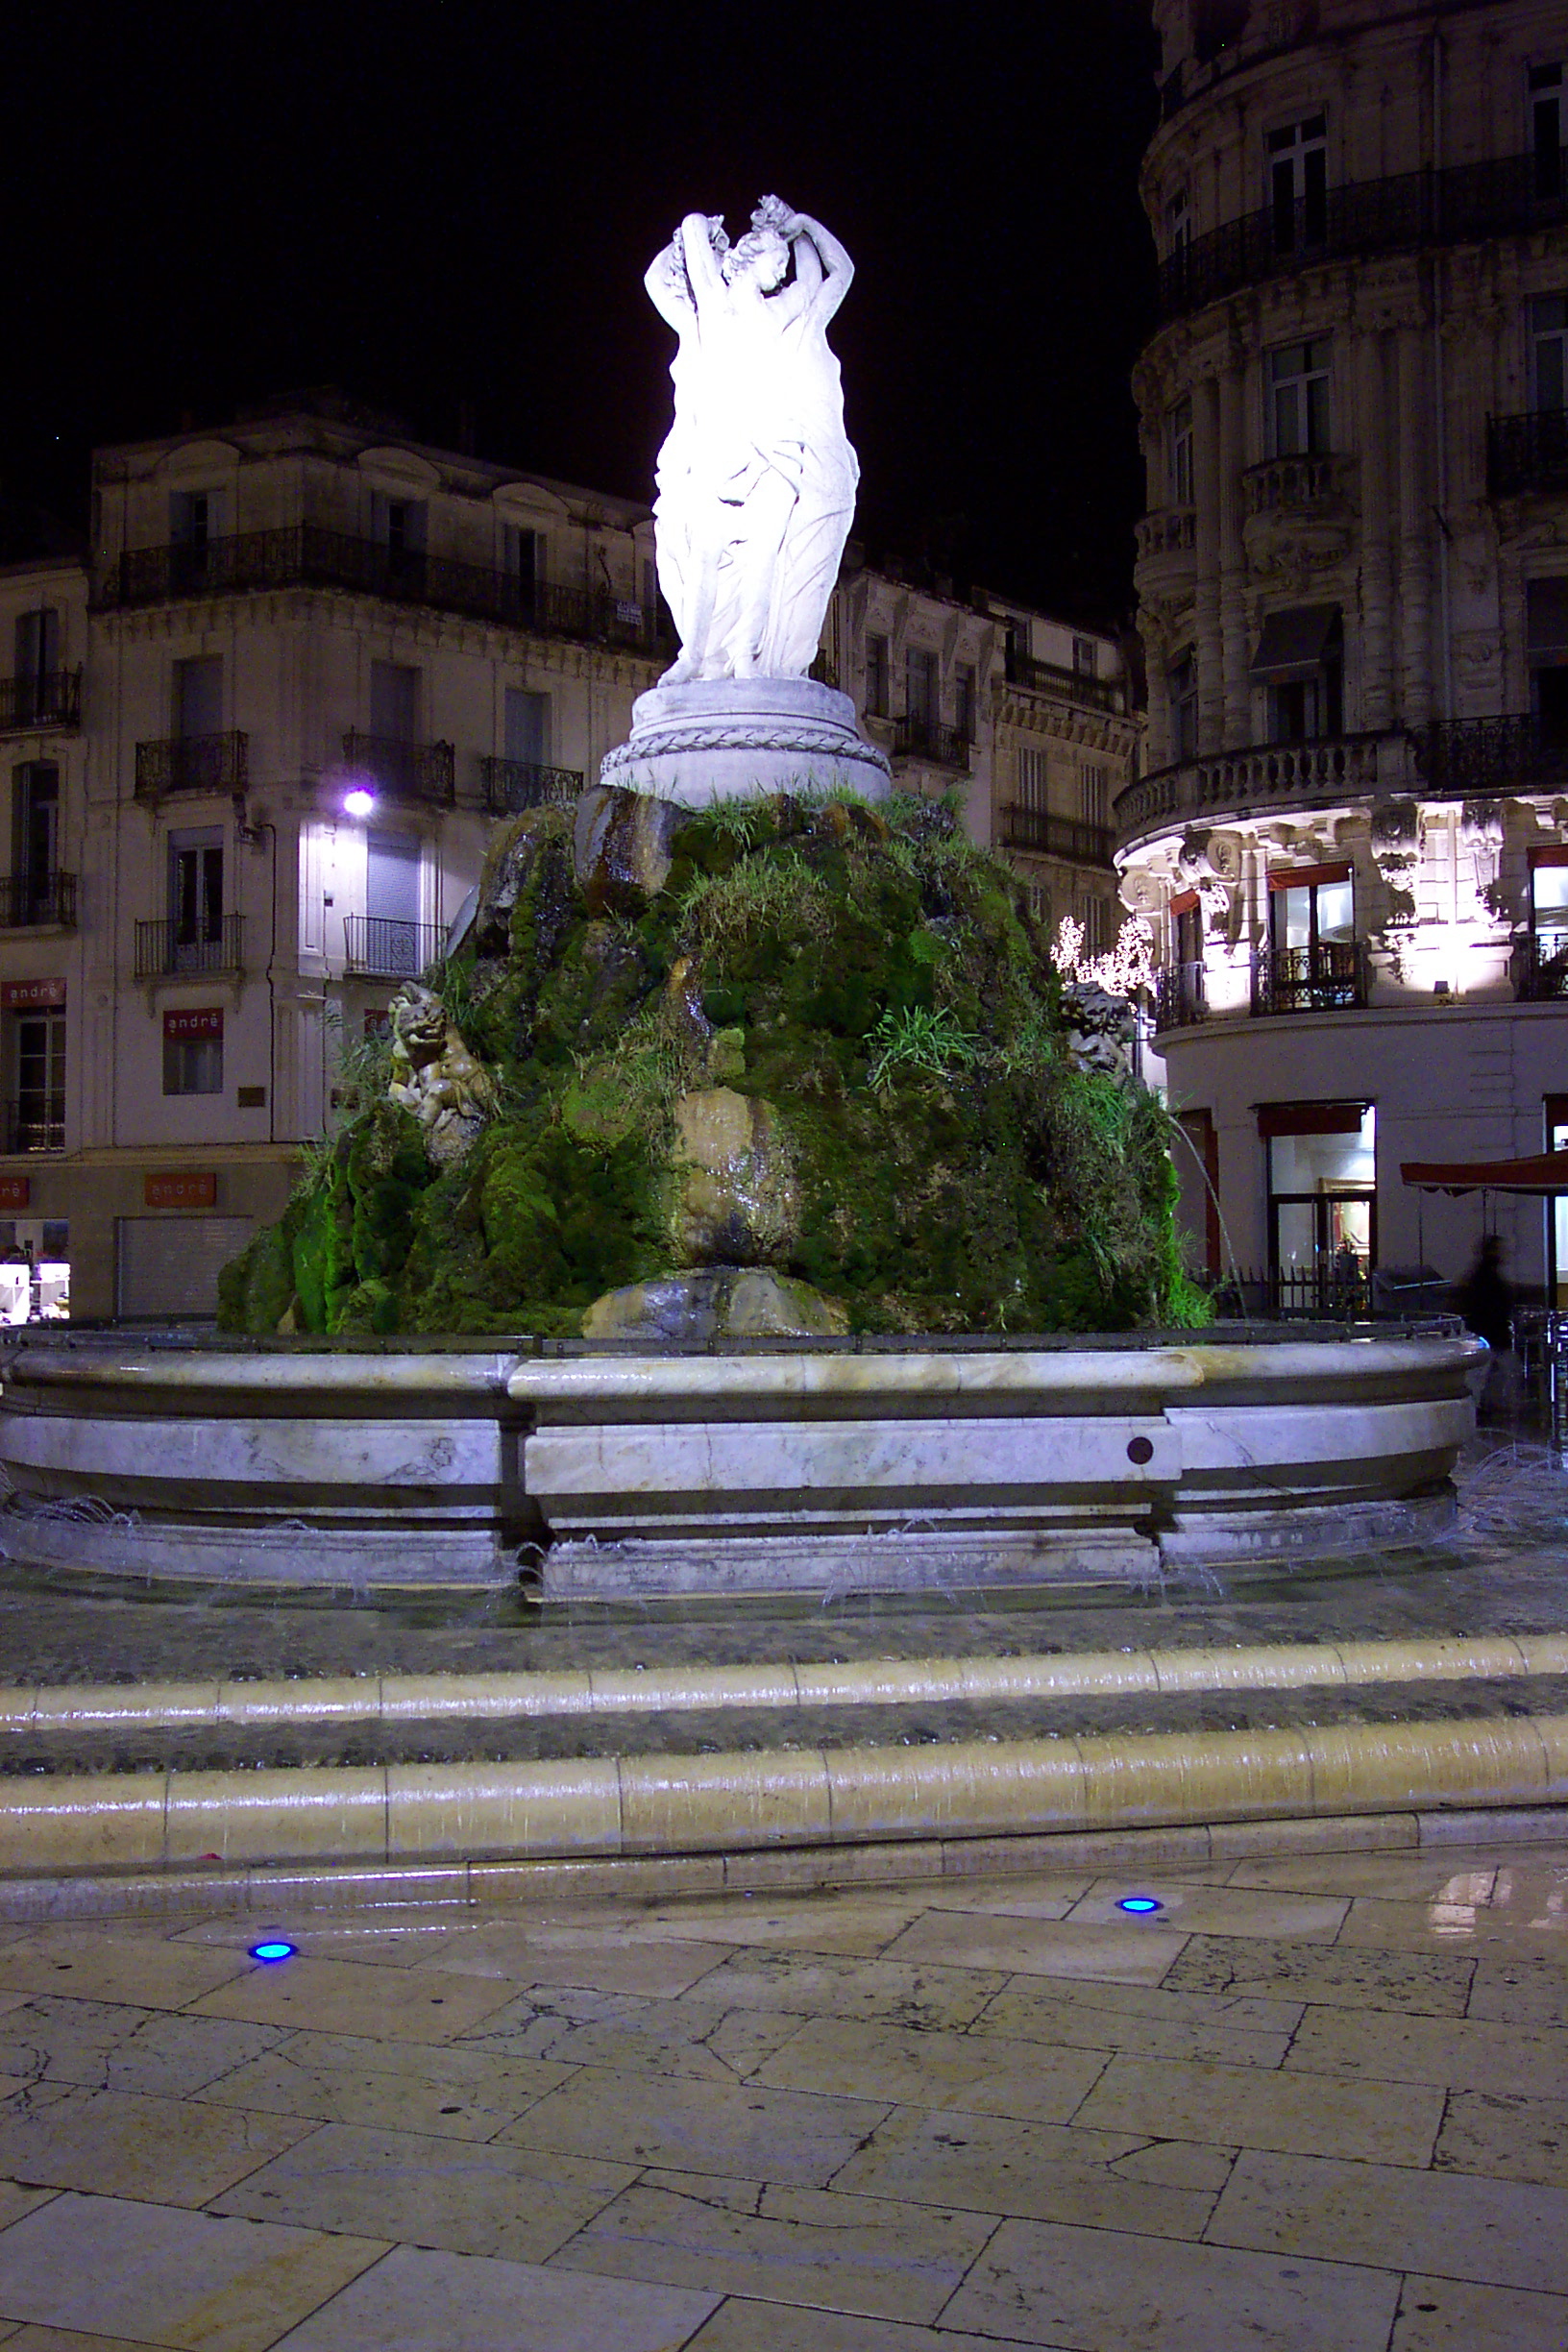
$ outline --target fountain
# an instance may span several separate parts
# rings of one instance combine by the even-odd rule
[[[823,226],[769,196],[734,246],[718,220],[692,213],[648,272],[649,293],[676,334],[674,423],[658,460],[657,558],[682,651],[588,792],[503,825],[442,965],[398,997],[384,1067],[363,1072],[362,1107],[311,1163],[288,1210],[224,1275],[221,1339],[155,1346],[126,1335],[23,1343],[6,1364],[0,1456],[14,1486],[5,1545],[15,1556],[123,1574],[331,1584],[495,1583],[524,1573],[548,1599],[1147,1582],[1194,1555],[1262,1562],[1419,1523],[1472,1423],[1462,1337],[1213,1331],[1176,1251],[1166,1113],[1108,1047],[1092,994],[1064,978],[1011,870],[965,840],[950,806],[895,794],[847,698],[807,677],[851,516],[857,474],[826,329],[852,278],[848,255]]]

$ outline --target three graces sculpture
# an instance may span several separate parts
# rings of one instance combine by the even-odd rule
[[[658,459],[655,539],[659,583],[680,633],[681,654],[664,683],[801,677],[811,664],[853,513],[859,468],[845,429],[840,366],[825,332],[851,282],[852,264],[843,246],[818,222],[768,195],[753,211],[750,230],[731,245],[721,218],[691,213],[647,272],[648,293],[680,340],[674,363],[674,422]]]

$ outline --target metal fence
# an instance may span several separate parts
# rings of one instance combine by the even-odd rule
[[[398,919],[348,915],[345,919],[347,970],[363,975],[392,978],[417,978],[441,953],[446,935],[441,926]]]

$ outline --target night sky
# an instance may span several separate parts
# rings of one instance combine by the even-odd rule
[[[1142,503],[1127,372],[1150,323],[1154,266],[1136,179],[1153,119],[1152,39],[1142,0],[1043,0],[1003,8],[804,4],[782,9],[494,5],[494,0],[145,7],[12,11],[7,35],[6,232],[0,242],[7,340],[0,489],[81,514],[91,445],[224,421],[239,405],[297,386],[332,382],[403,416],[420,438],[452,446],[468,403],[483,456],[646,500],[668,411],[671,337],[643,294],[642,270],[686,209],[724,210],[735,235],[764,189],[821,218],[849,247],[859,275],[833,331],[863,470],[860,534],[870,548],[1012,591],[1069,617],[1114,626],[1131,607],[1132,524]]]

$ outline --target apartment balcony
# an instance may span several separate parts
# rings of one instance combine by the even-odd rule
[[[1413,738],[1415,763],[1422,781],[1434,793],[1448,798],[1484,796],[1516,792],[1561,790],[1568,782],[1568,739],[1531,713],[1435,723],[1418,731]]]
[[[1516,1002],[1543,1002],[1568,999],[1568,931],[1536,933],[1515,946],[1512,961],[1512,978]]]
[[[1251,1012],[1256,1016],[1266,1017],[1288,1014],[1366,1008],[1368,1000],[1367,962],[1364,942],[1327,942],[1311,947],[1274,948],[1253,957]]]
[[[0,929],[74,929],[77,921],[77,877],[69,872],[49,872],[0,877]]]
[[[1028,692],[1077,702],[1083,706],[1106,712],[1118,712],[1124,707],[1121,684],[1032,657],[1009,647],[1006,653],[1005,675],[1007,684]]]
[[[344,760],[349,770],[381,797],[445,808],[455,805],[455,761],[453,746],[449,742],[422,743],[350,729],[343,737]]]
[[[914,760],[967,772],[970,765],[971,744],[966,732],[932,719],[907,715],[892,722],[891,754],[894,760]]]
[[[6,1107],[5,1148],[10,1155],[30,1155],[63,1152],[65,1145],[64,1105],[62,1097],[51,1096],[46,1099],[39,1097],[23,1097]]]
[[[583,772],[487,756],[480,764],[486,808],[496,816],[517,815],[537,807],[573,799],[583,791],[585,782]]]
[[[174,920],[137,920],[135,929],[135,976],[137,980],[159,977],[237,974],[243,969],[242,956],[243,918],[237,914],[224,917],[209,936],[191,937],[185,926]]]
[[[173,544],[124,551],[96,583],[95,603],[102,609],[123,609],[184,600],[306,586],[341,590],[392,602],[449,612],[536,634],[578,640],[662,659],[672,647],[658,609],[601,587],[579,588],[529,580],[505,571],[438,556],[307,523],[213,539],[199,547]]]
[[[1539,158],[1530,153],[1341,184],[1292,206],[1270,205],[1185,243],[1166,257],[1160,270],[1161,319],[1167,322],[1267,279],[1327,261],[1531,233],[1568,220],[1568,196],[1559,174],[1544,186]]]
[[[1369,732],[1322,738],[1297,744],[1258,747],[1188,760],[1155,772],[1123,789],[1114,803],[1116,833],[1123,844],[1153,829],[1194,821],[1335,805],[1404,784],[1405,738]]]
[[[1011,804],[1001,810],[1001,846],[1108,870],[1113,866],[1114,835],[1110,827],[1073,820],[1042,810]]]
[[[352,916],[345,918],[345,969],[355,975],[401,980],[418,978],[442,953],[447,934],[442,926],[396,919]]]
[[[1489,497],[1499,499],[1531,493],[1568,495],[1568,409],[1557,408],[1487,418],[1487,478]]]
[[[140,800],[158,800],[170,794],[232,795],[245,791],[248,781],[248,735],[237,730],[215,734],[184,736],[136,744],[135,796]]]
[[[1154,976],[1154,1009],[1156,1033],[1190,1027],[1208,1019],[1205,967],[1202,961],[1177,963],[1159,969]]]
[[[1195,506],[1184,505],[1144,514],[1137,526],[1138,560],[1141,566],[1188,555],[1195,551],[1196,511]]]
[[[81,723],[82,668],[59,670],[23,674],[0,681],[0,735],[44,730],[78,730]]]
[[[1244,471],[1241,477],[1244,508],[1248,517],[1283,513],[1309,514],[1346,503],[1354,460],[1338,454],[1306,453],[1272,458]]]

